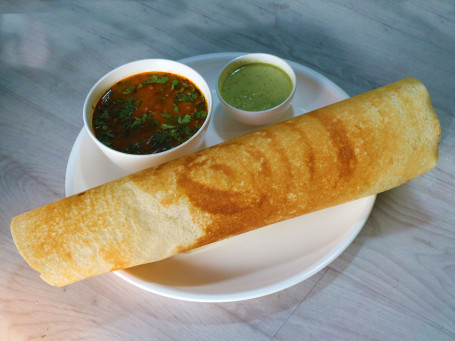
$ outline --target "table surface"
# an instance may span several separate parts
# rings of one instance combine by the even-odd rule
[[[2,0],[0,4],[0,256],[0,340],[226,340],[455,340],[455,58],[455,4],[451,1],[295,1],[288,0],[214,1],[24,1]],[[399,187],[379,195],[369,219],[356,239],[336,260],[312,277],[285,290],[260,298],[230,303],[194,303],[163,297],[137,288],[111,273],[89,279],[61,288],[50,287],[24,261],[15,247],[9,228],[11,219],[16,215],[64,197],[65,172],[71,148],[83,124],[81,112],[86,95],[97,79],[110,70],[124,63],[143,58],[166,58],[175,60],[203,54],[234,51],[271,53],[309,67],[332,80],[352,96],[407,77],[417,77],[427,86],[442,127],[439,162],[437,168]]]

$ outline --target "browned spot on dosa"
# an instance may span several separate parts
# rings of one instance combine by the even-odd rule
[[[333,148],[335,148],[337,152],[337,160],[336,165],[338,169],[338,173],[339,181],[348,181],[354,170],[357,162],[350,140],[347,135],[346,129],[341,121],[333,118],[327,117],[323,115],[316,116],[328,132],[332,142]]]

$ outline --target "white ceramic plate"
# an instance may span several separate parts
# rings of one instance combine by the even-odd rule
[[[164,296],[191,301],[210,302],[222,302],[244,300],[262,296],[282,290],[302,281],[321,270],[342,253],[350,244],[360,231],[367,219],[373,206],[376,196],[371,196],[366,198],[309,214],[234,237],[188,253],[175,256],[162,261],[114,272],[119,276],[134,285],[144,289]],[[77,193],[127,174],[111,163],[91,140],[83,129],[74,144],[67,167],[65,187],[67,196]],[[206,80],[211,88],[214,101],[214,112],[202,148],[245,134],[259,128],[244,125],[235,121],[224,111],[217,98],[215,88],[218,73],[227,62],[242,54],[238,53],[220,53],[197,56],[180,61],[197,70]],[[331,81],[313,70],[289,61],[297,76],[297,89],[292,107],[282,119],[290,118],[346,98],[349,96]]]

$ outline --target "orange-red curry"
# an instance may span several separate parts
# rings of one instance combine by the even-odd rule
[[[94,134],[102,143],[118,151],[133,154],[149,154],[163,152],[183,143],[193,136],[200,128],[206,119],[208,110],[206,100],[200,90],[189,80],[176,74],[161,72],[146,72],[123,79],[111,87],[99,100],[94,111],[92,123]]]

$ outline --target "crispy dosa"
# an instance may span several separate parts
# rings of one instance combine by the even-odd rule
[[[19,215],[12,220],[11,231],[18,250],[31,267],[39,271],[43,279],[52,285],[61,286],[96,275],[155,261],[245,232],[311,212],[385,191],[423,174],[436,166],[440,136],[440,126],[424,84],[415,79],[405,79],[189,155],[139,172]]]

